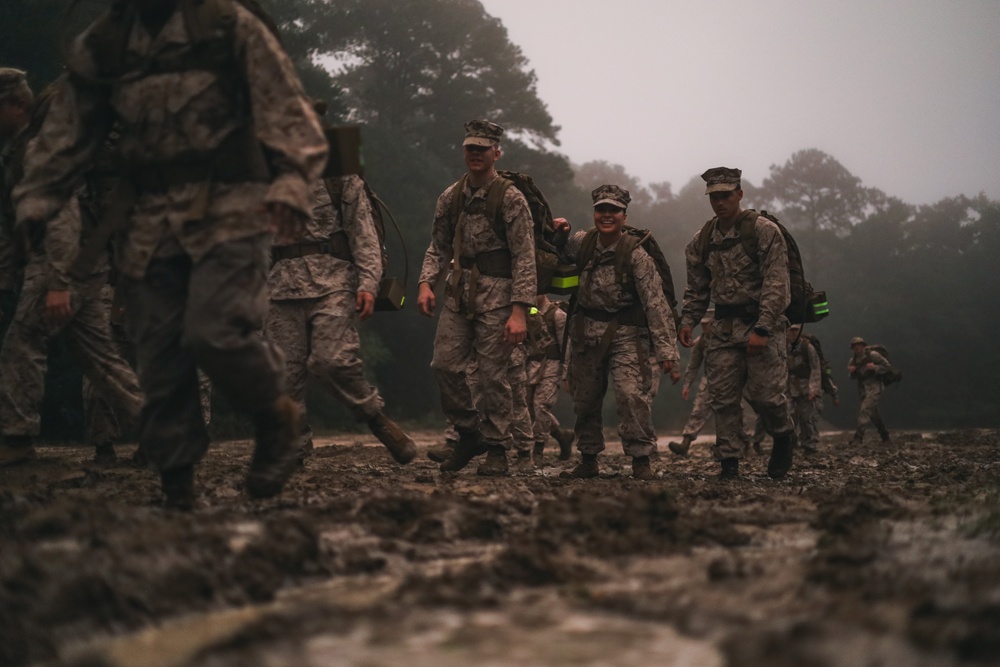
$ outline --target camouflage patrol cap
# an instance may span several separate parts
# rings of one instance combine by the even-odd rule
[[[850,344],[852,348],[855,344],[860,344],[864,345],[866,344],[863,338],[861,337],[853,337]]]
[[[0,101],[5,100],[19,91],[26,91],[30,92],[26,78],[26,72],[12,68],[0,68]]]
[[[464,139],[463,146],[467,145],[490,146],[499,143],[505,129],[489,120],[469,120],[464,126],[466,134]]]
[[[741,189],[741,169],[722,167],[717,167],[706,170],[701,176],[706,183],[706,190],[705,194],[710,194],[714,192],[724,192],[733,191]]]
[[[593,207],[603,204],[609,204],[618,207],[622,209],[626,209],[631,200],[630,194],[627,190],[616,185],[602,185],[592,191]]]
[[[788,331],[797,331],[801,330],[802,326],[801,324],[792,324],[788,327]]]

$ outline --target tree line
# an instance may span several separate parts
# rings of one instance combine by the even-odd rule
[[[462,124],[471,118],[489,118],[506,127],[502,167],[532,174],[556,212],[582,227],[591,224],[590,189],[602,183],[617,183],[632,191],[629,224],[652,229],[672,266],[678,293],[684,288],[683,247],[711,214],[698,176],[676,189],[669,183],[643,184],[622,166],[599,161],[576,165],[559,152],[558,126],[537,94],[535,72],[499,20],[489,15],[478,0],[260,0],[281,28],[284,45],[296,64],[309,95],[328,104],[326,123],[362,125],[367,181],[392,210],[402,229],[403,245],[389,235],[391,271],[400,275],[406,259],[410,265],[407,288],[411,307],[437,195],[462,174],[461,152]],[[856,334],[889,347],[892,363],[904,371],[904,383],[888,391],[883,411],[891,427],[997,426],[996,405],[1000,395],[1000,352],[987,338],[998,325],[998,290],[991,270],[1000,250],[1000,203],[983,195],[950,197],[930,205],[914,206],[864,184],[826,151],[810,148],[797,152],[758,183],[744,182],[746,205],[771,211],[792,231],[802,251],[807,278],[830,297],[832,315],[812,329],[822,340],[844,400],[838,410],[828,405],[824,416],[839,427],[850,427],[856,414],[857,395],[846,373],[849,339]],[[437,392],[429,367],[435,323],[408,307],[401,312],[381,314],[363,328],[366,362],[395,416],[430,425],[440,424]],[[26,69],[36,90],[61,71],[59,43],[108,3],[104,0],[81,0],[67,16],[67,0],[9,0],[4,12],[7,37],[0,42],[0,64]],[[79,375],[56,349],[47,398],[47,433],[52,436],[79,433]],[[349,415],[320,392],[310,392],[310,412],[319,427],[351,428]],[[657,401],[657,427],[678,431],[689,408],[674,390],[664,389]],[[232,422],[224,404],[217,400],[218,429]]]

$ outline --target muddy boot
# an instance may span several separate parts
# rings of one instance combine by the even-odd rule
[[[544,464],[544,458],[545,442],[535,442],[532,452],[533,463],[537,467],[542,467]]]
[[[857,429],[848,445],[853,446],[860,446],[863,444],[864,436],[864,429]]]
[[[132,466],[139,468],[148,468],[149,464],[145,453],[140,444],[128,461]]]
[[[719,476],[720,479],[737,479],[739,476],[739,459],[735,457],[729,457],[721,460],[721,470]]]
[[[552,434],[559,446],[560,451],[559,460],[568,460],[571,458],[573,449],[572,449],[575,438],[575,432],[571,429],[565,429],[553,427]]]
[[[632,477],[637,480],[646,481],[650,481],[655,478],[651,468],[650,459],[648,456],[638,456],[632,458]]]
[[[514,462],[514,466],[517,471],[522,472],[532,471],[535,468],[532,455],[532,450],[523,449],[517,451],[516,457]]]
[[[456,472],[461,470],[467,466],[473,458],[480,455],[486,451],[486,446],[482,444],[476,431],[459,432],[459,440],[452,451],[445,460],[441,463],[440,468],[441,472]]]
[[[599,466],[596,454],[583,454],[581,463],[575,467],[572,471],[567,472],[565,471],[560,474],[560,478],[587,479],[595,477],[599,474]]]
[[[681,442],[672,442],[668,443],[668,447],[671,452],[677,456],[686,457],[688,456],[689,449],[694,437],[687,435],[683,435]]]
[[[883,429],[879,431],[879,433],[882,443],[886,443],[890,442],[890,434],[883,426]]]
[[[296,457],[299,466],[304,466],[307,459],[312,456],[314,449],[314,444],[312,438],[308,438],[303,443],[298,450]]]
[[[395,461],[401,464],[408,464],[416,455],[416,448],[412,439],[400,429],[398,425],[380,412],[368,422],[369,429],[386,447]]]
[[[109,466],[115,464],[117,461],[117,456],[113,444],[109,443],[98,445],[95,446],[95,454],[93,460],[93,464],[101,466]]]
[[[445,441],[447,442],[445,444],[428,448],[427,453],[427,457],[432,461],[440,463],[446,460],[451,455],[455,448],[454,443]]]
[[[754,441],[752,444],[752,448],[754,452],[758,455],[762,455],[762,441]]]
[[[194,478],[194,465],[188,465],[161,472],[161,480],[162,488],[165,498],[163,506],[168,509],[183,511],[192,511],[194,506],[194,492],[193,488]]]
[[[299,448],[297,444],[300,434],[301,410],[296,402],[289,396],[283,395],[276,400],[272,407],[257,417],[255,438],[256,443],[246,482],[247,493],[253,498],[268,498],[278,495],[291,475],[297,467]]]
[[[477,468],[477,475],[484,476],[505,476],[509,474],[507,455],[505,448],[501,446],[492,445],[487,447],[487,455],[486,460]],[[525,452],[529,454],[528,460],[530,464],[530,452]]]
[[[37,454],[33,446],[33,440],[32,436],[6,436],[2,445],[0,445],[0,467],[5,466],[14,465],[27,462],[37,458]]]
[[[794,436],[792,433],[774,434],[772,449],[768,464],[767,471],[768,476],[775,480],[782,479],[792,467],[794,440]]]

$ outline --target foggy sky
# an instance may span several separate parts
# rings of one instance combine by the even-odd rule
[[[931,203],[949,195],[985,193],[1000,200],[1000,0],[830,0],[825,2],[794,0],[699,1],[651,0],[481,0],[488,13],[500,18],[538,76],[538,93],[561,129],[559,150],[578,163],[599,159],[621,164],[644,183],[671,181],[675,193],[693,176],[714,165],[741,167],[746,180],[759,185],[773,163],[783,163],[797,150],[815,147],[832,155],[865,183],[911,203]]]

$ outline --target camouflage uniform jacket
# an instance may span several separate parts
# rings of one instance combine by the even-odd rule
[[[882,384],[882,376],[890,370],[891,366],[888,360],[882,355],[874,350],[866,349],[860,357],[851,356],[848,365],[848,369],[850,373],[850,377],[856,379],[860,387]],[[875,365],[875,369],[869,369],[866,367],[869,362]],[[850,372],[850,366],[855,366],[855,372]]]
[[[692,348],[691,357],[685,371],[683,382],[683,389],[689,389],[693,385],[704,362],[705,356],[706,338],[702,334],[694,342]]]
[[[457,293],[446,293],[445,306],[455,312],[481,313],[519,303],[530,308],[536,301],[536,273],[533,222],[527,202],[521,192],[514,187],[508,188],[504,194],[501,210],[507,238],[498,236],[486,211],[486,195],[492,180],[474,192],[467,183],[465,190],[465,210],[461,249],[461,257],[471,260],[478,254],[496,250],[510,250],[512,278],[479,275],[475,294],[470,294],[472,271],[468,268],[452,267],[452,271],[461,270]],[[445,190],[437,200],[432,230],[432,238],[425,255],[419,280],[434,288],[453,258],[453,245],[459,220],[451,220],[451,210],[459,181]],[[451,281],[450,271],[446,280]]]
[[[821,365],[819,356],[814,347],[808,340],[801,338],[794,347],[789,343],[787,347],[788,389],[792,398],[815,396],[822,396],[822,384]]]
[[[756,322],[733,321],[732,333],[725,337],[725,345],[745,345],[751,330],[758,325],[772,331],[782,328],[784,313],[791,300],[787,247],[779,228],[765,217],[758,217],[755,224],[758,257],[752,258],[745,253],[742,243],[736,242],[727,249],[710,252],[706,262],[702,261],[699,242],[700,229],[685,249],[687,269],[687,285],[685,290],[681,326],[695,327],[712,301],[718,306],[759,304],[759,311]],[[712,244],[739,239],[740,224],[736,224],[725,234],[720,233],[717,224],[712,226]],[[724,340],[723,327],[717,327],[710,339],[714,342]]]
[[[633,281],[623,285],[615,279],[615,254],[620,238],[606,248],[598,237],[595,247],[595,257],[586,261],[580,273],[577,301],[577,308],[615,313],[640,303],[646,315],[648,328],[656,358],[659,362],[680,360],[676,344],[676,328],[671,309],[663,293],[662,283],[653,260],[641,246],[637,245],[629,257]],[[610,323],[584,316],[584,344],[599,344]],[[561,254],[571,262],[575,263],[587,231],[577,231],[568,241]],[[631,325],[620,325],[619,330],[627,335],[635,333],[641,328]]]
[[[357,292],[362,291],[377,295],[382,272],[380,244],[363,180],[357,175],[342,177],[342,206],[335,208],[323,179],[315,182],[313,189],[313,207],[311,215],[298,242],[306,243],[326,241],[342,231],[347,237],[353,261],[341,259],[331,254],[314,254],[277,261],[272,265],[268,281],[271,300],[318,298],[337,291]]]
[[[50,219],[67,203],[116,118],[121,124],[120,155],[130,170],[175,165],[187,156],[208,155],[246,121],[231,90],[232,84],[210,69],[175,70],[170,60],[194,49],[179,7],[155,37],[150,36],[140,21],[135,21],[128,38],[126,62],[138,62],[143,69],[125,75],[107,86],[94,84],[97,62],[84,41],[90,28],[73,43],[68,58],[77,73],[61,83],[40,135],[29,147],[24,179],[14,192],[19,219]],[[187,253],[196,262],[218,244],[266,232],[267,216],[250,214],[265,204],[284,204],[306,216],[310,209],[309,184],[320,177],[328,146],[291,62],[275,38],[256,17],[237,4],[233,49],[235,59],[244,73],[253,134],[271,156],[271,182],[214,183],[207,179],[166,185],[166,190],[141,192],[131,217],[119,268],[126,275],[141,279],[153,255]],[[212,158],[207,156],[199,164],[208,165]]]
[[[542,324],[538,338],[532,342],[531,351],[533,357],[543,355],[549,347],[555,346],[562,350],[565,335],[566,313],[556,301],[548,301],[544,306],[538,309],[537,317],[541,320]]]

